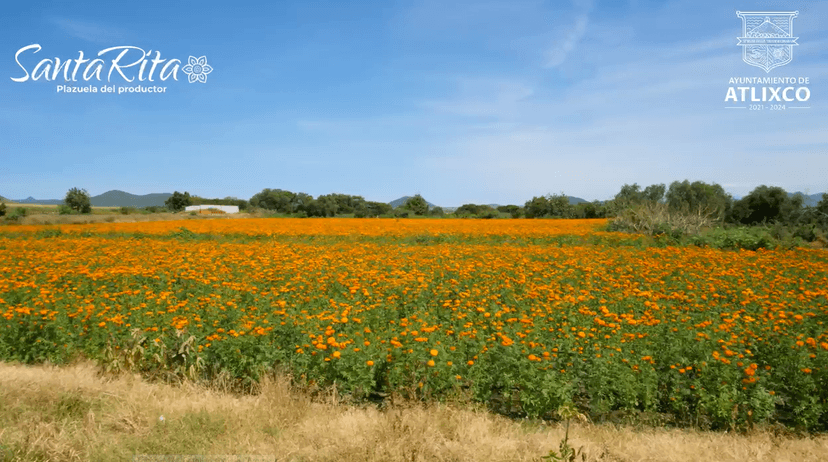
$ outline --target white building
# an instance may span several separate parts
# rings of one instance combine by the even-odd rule
[[[220,213],[225,213],[232,214],[239,213],[239,206],[215,205],[193,205],[191,206],[187,206],[185,209],[186,212],[211,213],[207,210],[220,211]]]

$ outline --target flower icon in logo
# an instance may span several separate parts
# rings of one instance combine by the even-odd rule
[[[183,72],[188,75],[189,84],[198,81],[202,83],[206,83],[207,74],[211,73],[213,69],[207,63],[206,55],[198,58],[190,56],[187,65],[182,68]]]

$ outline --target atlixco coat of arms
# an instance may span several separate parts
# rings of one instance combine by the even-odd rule
[[[798,45],[798,37],[793,37],[793,19],[798,16],[798,11],[790,12],[744,12],[736,11],[736,15],[743,20],[743,36],[738,38],[738,45],[743,47],[743,59],[747,64],[761,68],[767,73],[774,68],[788,64],[792,59],[793,47]]]

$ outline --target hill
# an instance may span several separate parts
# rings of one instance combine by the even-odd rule
[[[164,202],[173,195],[169,193],[157,193],[142,195],[135,195],[119,190],[112,190],[99,195],[91,197],[91,202],[92,206],[101,207],[135,207],[164,206]]]
[[[816,206],[822,198],[823,193],[819,193],[810,195],[806,195],[800,192],[796,192],[792,193],[788,193],[789,197],[792,197],[796,195],[803,195],[803,206]]]
[[[118,190],[112,190],[90,198],[91,205],[97,207],[138,207],[159,206],[163,207],[165,200],[172,195],[168,193],[156,193],[144,195],[136,195]],[[54,199],[40,200],[30,197],[20,200],[6,200],[22,204],[60,205],[65,202],[60,199]]]
[[[391,208],[396,208],[401,206],[405,204],[408,200],[412,198],[414,196],[404,196],[402,197],[397,199],[390,202],[388,203],[393,207]],[[437,206],[427,201],[426,202],[428,205],[429,209],[430,209]]]
[[[50,205],[58,205],[63,204],[63,200],[57,199],[37,200],[30,196],[28,198],[20,200],[10,200],[13,202],[21,204],[29,204]]]

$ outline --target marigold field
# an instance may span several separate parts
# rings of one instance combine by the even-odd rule
[[[463,395],[510,416],[551,417],[560,406],[571,403],[597,420],[623,412],[657,416],[678,424],[727,429],[768,422],[819,432],[828,428],[828,252],[823,250],[725,251],[694,247],[671,247],[657,240],[600,231],[604,220],[235,219],[42,227],[8,226],[0,231],[0,360],[63,363],[80,356],[97,359],[109,370],[131,369],[155,376],[203,379],[224,375],[246,384],[273,370],[288,372],[301,383],[322,387],[332,386],[356,400],[380,400],[392,395],[440,401]]]

